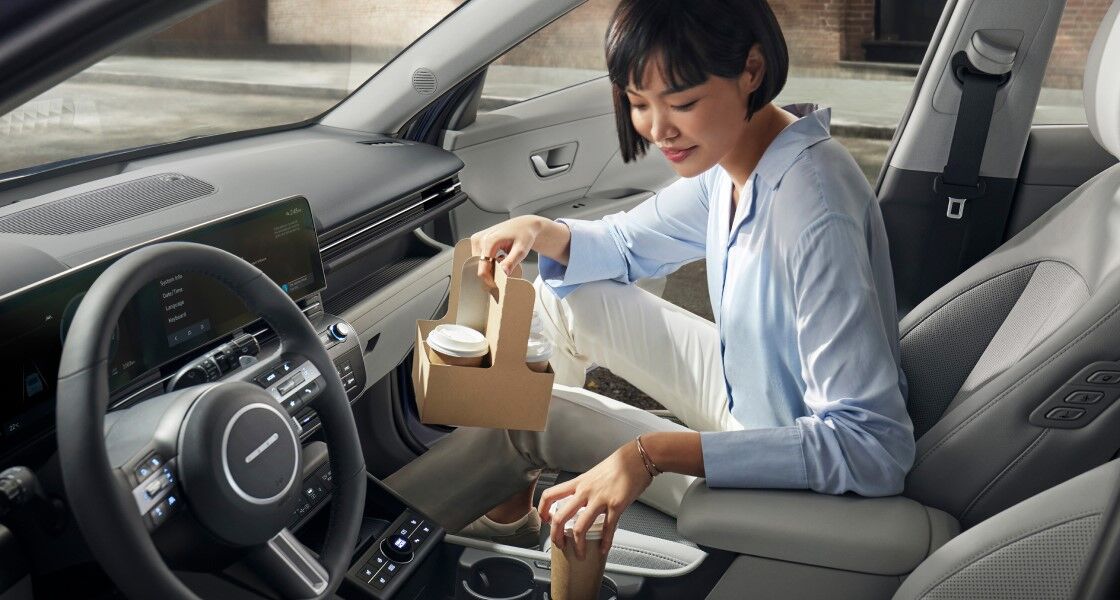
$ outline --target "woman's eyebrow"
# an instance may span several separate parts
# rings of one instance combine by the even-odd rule
[[[686,85],[688,86],[666,88],[657,94],[660,97],[684,92],[699,86],[695,85]],[[628,86],[625,90],[626,93],[641,96],[640,92]]]

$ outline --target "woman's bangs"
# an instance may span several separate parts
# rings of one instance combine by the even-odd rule
[[[688,43],[689,34],[679,26],[665,26],[674,20],[658,13],[669,8],[663,5],[655,5],[653,9],[643,11],[627,10],[617,15],[607,36],[606,52],[608,75],[613,84],[624,90],[630,83],[640,90],[645,87],[644,75],[650,60],[656,61],[660,76],[671,89],[683,89],[700,84],[707,80],[708,76],[701,63],[696,46]]]

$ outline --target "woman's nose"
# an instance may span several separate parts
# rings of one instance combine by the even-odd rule
[[[651,116],[651,137],[655,142],[659,142],[675,138],[679,133],[671,121],[668,114],[664,111],[654,110]]]

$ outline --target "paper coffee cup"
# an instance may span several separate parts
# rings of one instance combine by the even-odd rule
[[[601,551],[602,532],[605,521],[605,514],[598,515],[585,535],[585,554],[582,560],[576,556],[573,531],[576,520],[587,508],[583,507],[564,525],[565,543],[563,551],[553,544],[551,551],[551,600],[593,600],[598,598],[605,570],[606,558]],[[566,500],[562,499],[553,504],[549,511],[554,519]],[[553,527],[558,526],[553,519]]]
[[[549,361],[553,353],[553,346],[549,339],[542,334],[533,334],[528,338],[526,357],[526,362],[529,368],[536,372],[547,372]]]
[[[429,334],[426,341],[431,351],[441,362],[455,366],[480,367],[489,350],[487,340],[481,332],[466,326],[455,324],[442,324],[433,329]]]

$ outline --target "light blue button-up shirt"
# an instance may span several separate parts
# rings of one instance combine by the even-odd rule
[[[631,283],[641,278],[665,276],[688,262],[706,258],[710,299],[720,335],[724,376],[732,416],[745,427],[743,431],[701,432],[703,459],[709,487],[806,488],[825,493],[854,492],[869,496],[900,494],[915,453],[912,424],[905,406],[906,382],[900,363],[894,289],[885,229],[875,196],[850,154],[829,135],[830,111],[806,104],[784,107],[800,118],[775,137],[744,187],[732,222],[730,177],[719,165],[696,177],[679,180],[634,209],[595,221],[564,220],[572,232],[568,266],[540,257],[541,277],[561,298],[581,283],[608,279]]]

